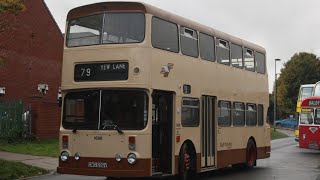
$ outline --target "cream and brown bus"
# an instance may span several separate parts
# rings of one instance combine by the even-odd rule
[[[218,169],[232,165],[252,167],[256,165],[256,160],[270,157],[270,129],[266,122],[268,103],[268,80],[266,68],[266,54],[264,48],[149,5],[136,2],[105,2],[83,6],[73,9],[68,13],[62,74],[62,114],[59,149],[60,150],[58,173],[114,177],[141,177],[177,175],[183,180],[198,173]]]

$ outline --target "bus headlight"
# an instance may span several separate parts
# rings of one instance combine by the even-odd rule
[[[80,153],[77,152],[74,157],[76,159],[74,160],[79,160],[80,158]]]
[[[63,151],[62,153],[61,151],[60,159],[63,161],[67,161],[69,157],[69,153],[65,151]]]
[[[133,165],[134,164],[135,164],[137,159],[135,154],[134,153],[130,153],[129,155],[128,153],[127,159],[129,164]]]

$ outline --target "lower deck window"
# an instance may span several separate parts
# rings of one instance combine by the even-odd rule
[[[221,126],[231,126],[231,103],[226,101],[219,101],[218,106],[219,110],[218,119],[218,125]]]
[[[181,122],[182,126],[187,127],[198,127],[199,125],[199,99],[193,98],[184,98],[182,99],[181,118]]]
[[[254,104],[247,104],[246,113],[246,125],[249,126],[256,126],[257,124],[257,114],[256,105]]]

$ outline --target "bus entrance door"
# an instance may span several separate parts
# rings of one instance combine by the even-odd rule
[[[152,165],[153,175],[161,173],[166,174],[172,174],[172,134],[173,112],[173,93],[164,91],[154,91],[152,95],[152,159],[153,157]]]
[[[215,119],[215,107],[216,97],[208,96],[202,96],[202,104],[201,119],[202,123],[201,130],[201,166],[203,167],[207,167],[214,166],[215,164],[215,130],[216,126]]]

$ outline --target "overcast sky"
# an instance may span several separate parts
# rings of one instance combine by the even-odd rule
[[[315,53],[318,57],[320,54],[320,15],[319,11],[320,5],[320,0],[242,0],[244,1],[236,0],[139,0],[147,3],[176,14],[235,36],[257,44],[265,48],[267,52],[267,64],[269,76],[269,91],[271,92],[274,80],[274,59],[279,57],[282,61],[277,63],[277,73],[279,73],[282,64],[290,59],[295,53],[303,51]],[[94,0],[68,0],[64,1],[50,0],[45,0],[51,12],[63,33],[64,32],[66,16],[69,10],[75,7],[102,1]]]

